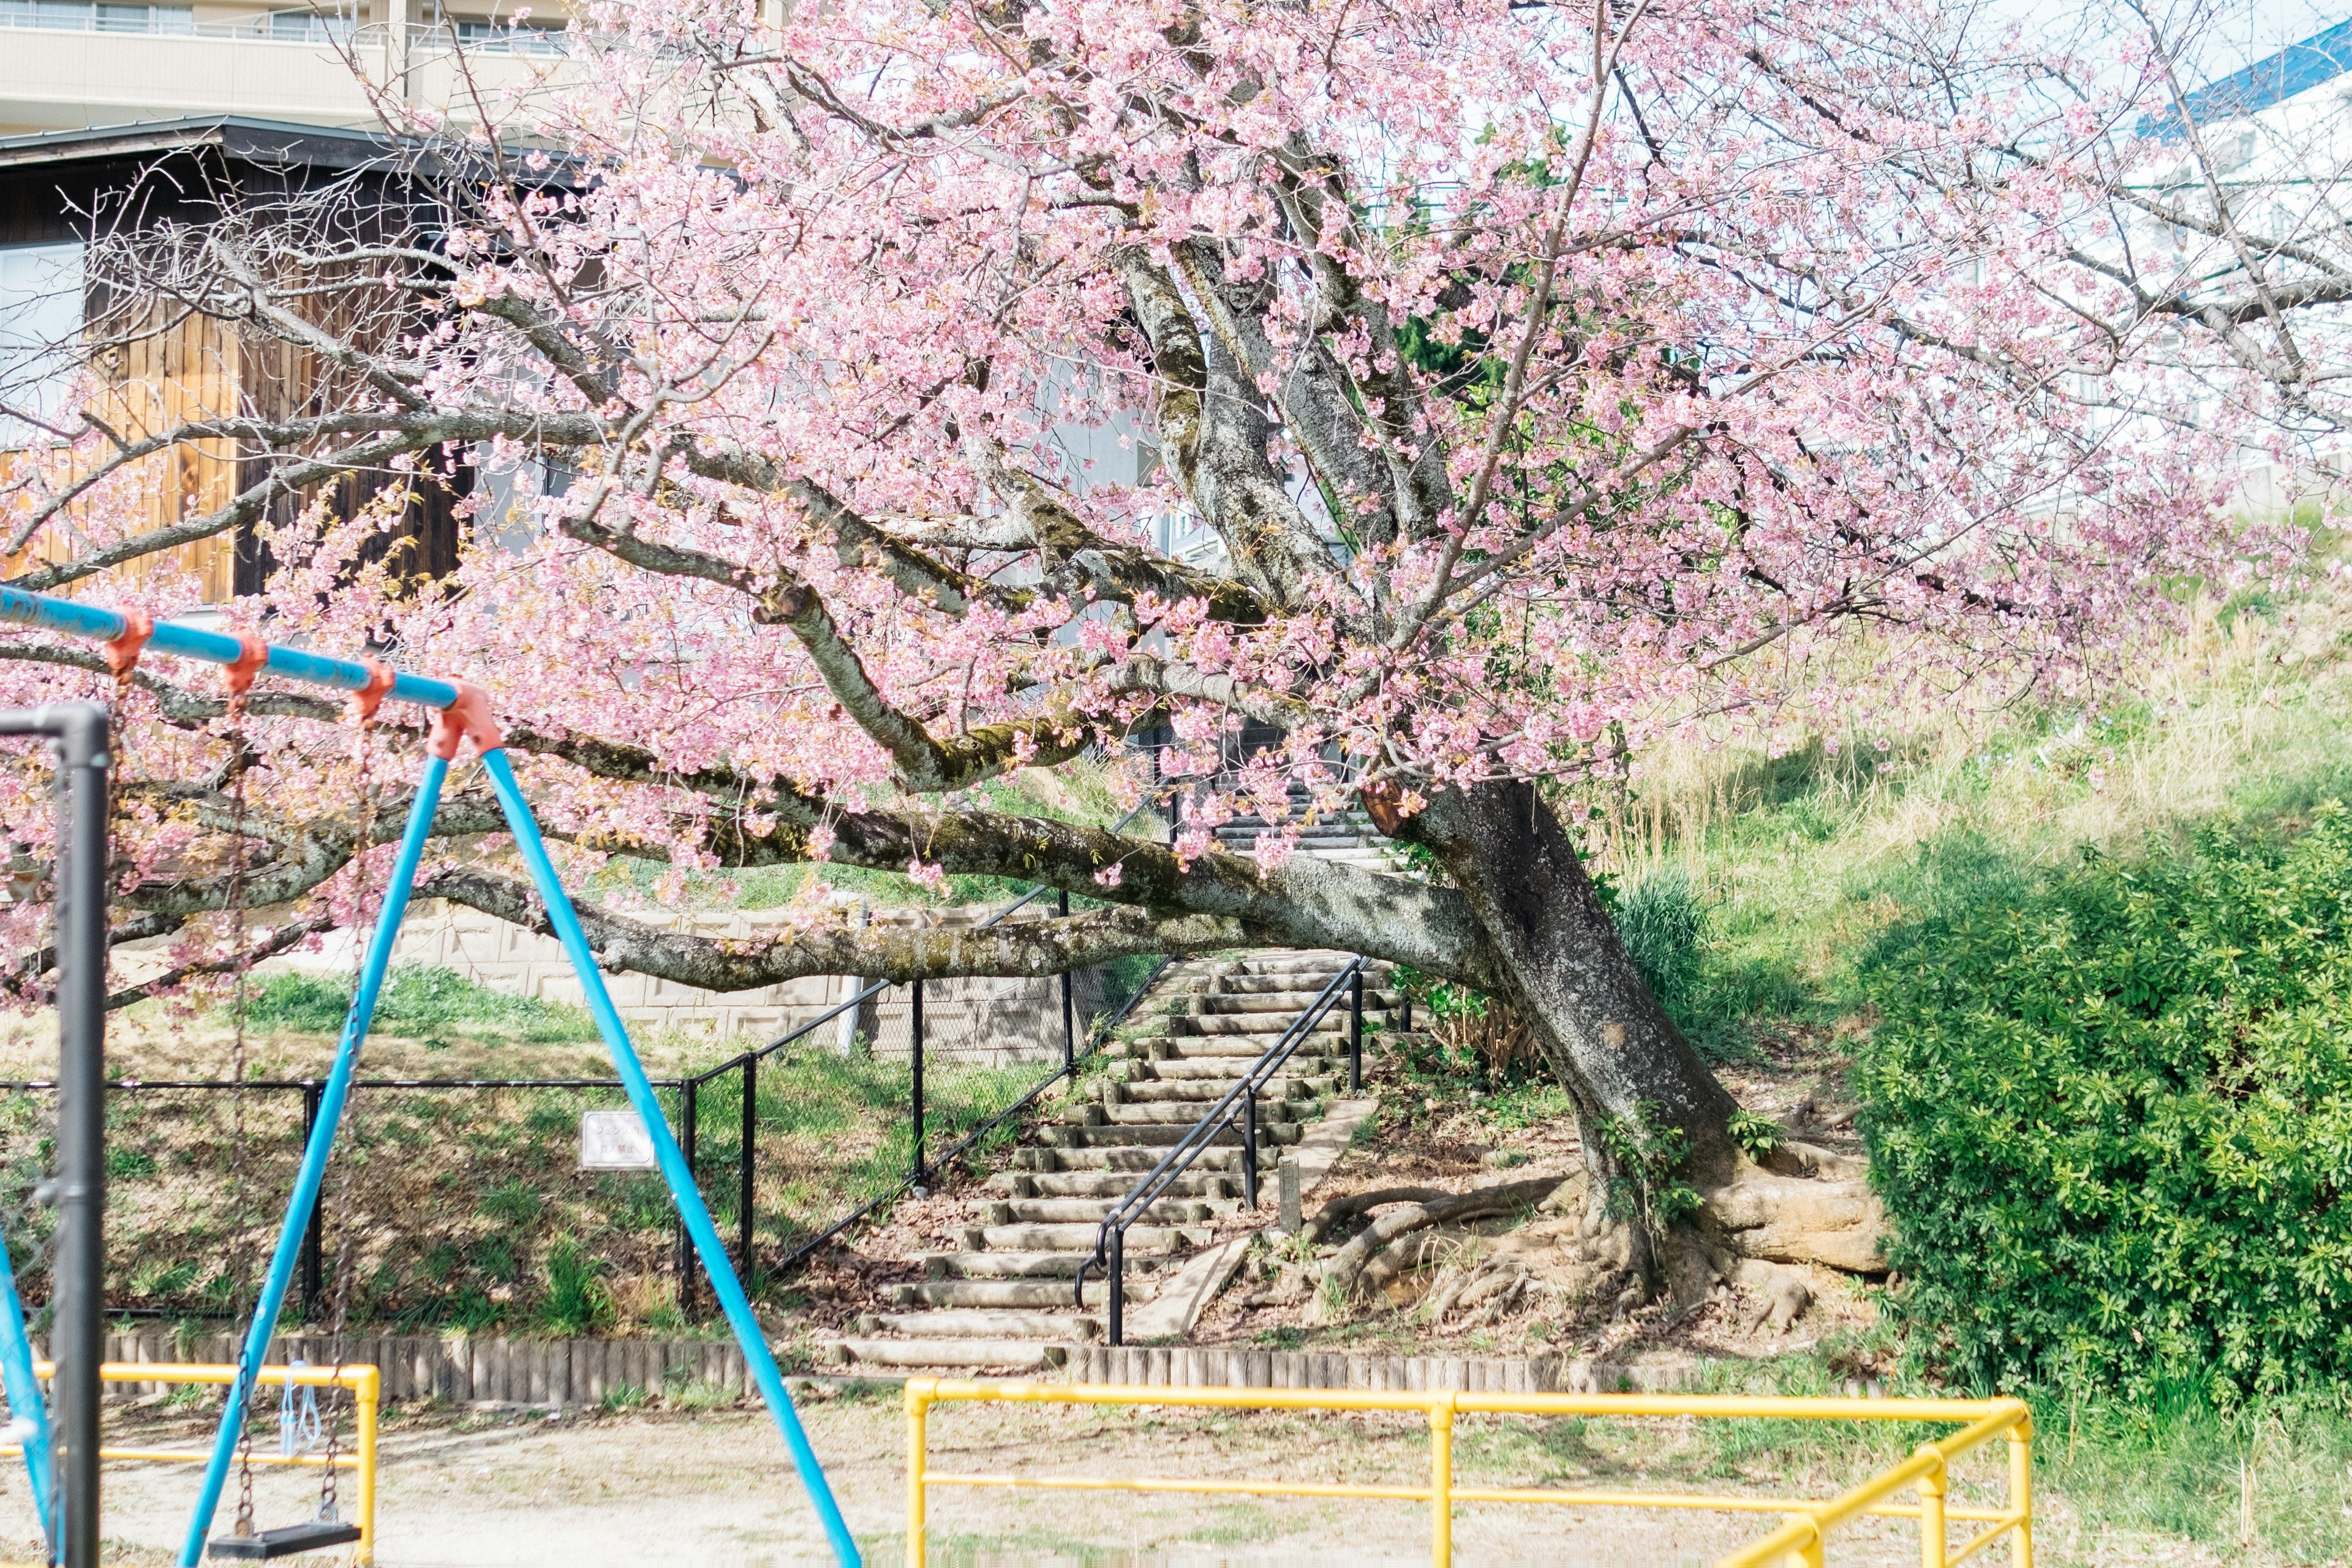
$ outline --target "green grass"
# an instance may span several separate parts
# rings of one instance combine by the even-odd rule
[[[583,1008],[497,992],[444,968],[402,964],[391,971],[380,995],[372,1027],[378,1034],[433,1041],[450,1038],[523,1044],[580,1043],[598,1038],[593,1020]],[[267,1031],[331,1036],[340,1033],[353,995],[350,980],[307,973],[272,974],[255,988],[247,1004],[247,1027]]]
[[[2352,1549],[2352,1419],[2330,1401],[2278,1401],[2226,1415],[2192,1397],[2132,1404],[2051,1394],[2033,1397],[2039,1559],[2052,1564],[2090,1563],[2131,1536],[2156,1549],[2188,1542],[2224,1555],[2252,1551],[2253,1562],[2299,1563],[2340,1563]],[[1950,1435],[1950,1424],[1760,1419],[1644,1421],[1570,1418],[1461,1423],[1455,1439],[1463,1477],[1524,1484],[1829,1497],[1906,1459],[1918,1444]],[[1759,1365],[1714,1364],[1703,1392],[1798,1395],[1839,1394],[1863,1345],[1842,1343]],[[2005,1495],[2005,1442],[1961,1461],[1956,1495],[1990,1502]],[[1898,1396],[1946,1392],[1898,1381],[1888,1392]]]
[[[2177,837],[2214,817],[2293,827],[2327,798],[2352,799],[2352,607],[2329,590],[2295,604],[2293,614],[2212,616],[2133,669],[2137,690],[2103,689],[2095,705],[1970,709],[1960,701],[1804,741],[1772,757],[1748,742],[1668,748],[1646,756],[1621,812],[1612,791],[1594,794],[1601,867],[1630,892],[1677,875],[1704,915],[1706,936],[1675,1011],[1711,1056],[1738,1061],[1756,1041],[1822,1036],[1864,1012],[1857,966],[1879,931],[1956,897],[1982,900],[2073,864],[2084,844],[2132,856],[2154,835]]]

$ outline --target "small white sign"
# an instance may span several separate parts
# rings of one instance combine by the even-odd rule
[[[639,1116],[633,1110],[591,1110],[581,1114],[581,1170],[643,1170],[658,1168],[653,1143]]]

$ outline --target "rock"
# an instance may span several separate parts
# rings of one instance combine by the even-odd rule
[[[1742,1332],[1752,1332],[1766,1325],[1776,1332],[1784,1332],[1809,1309],[1812,1297],[1810,1286],[1799,1271],[1750,1259],[1740,1262],[1735,1272],[1733,1282],[1748,1300],[1748,1305],[1739,1320]]]
[[[1586,1177],[1580,1173],[1568,1177],[1536,1206],[1538,1214],[1581,1214],[1588,1189]]]
[[[1810,1289],[1802,1279],[1792,1274],[1785,1275],[1776,1285],[1769,1304],[1768,1324],[1775,1332],[1785,1332],[1810,1306],[1811,1297]]]
[[[1887,1268],[1879,1243],[1888,1228],[1883,1205],[1863,1178],[1820,1178],[1778,1175],[1743,1161],[1738,1174],[1730,1182],[1705,1194],[1703,1215],[1744,1258],[1788,1263],[1815,1262],[1850,1273],[1879,1274]]]

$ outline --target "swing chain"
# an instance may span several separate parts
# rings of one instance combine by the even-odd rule
[[[327,1441],[317,1517],[322,1522],[340,1522],[338,1470],[341,1416],[351,1402],[350,1391],[341,1384],[355,1247],[352,1222],[354,1161],[347,1150],[340,1174],[336,1221],[338,1239],[334,1308],[330,1327],[330,1342],[338,1381],[330,1391],[327,1416]],[[354,766],[360,797],[360,823],[354,863],[352,939],[354,964],[354,1002],[364,976],[365,949],[360,938],[368,898],[367,856],[375,837],[376,805],[371,772],[370,728],[379,703],[393,683],[390,668],[371,659],[369,684],[351,696],[350,711],[355,725]]]
[[[250,1395],[252,1384],[241,1358],[239,1367],[239,1379],[247,1393],[246,1413],[239,1441],[238,1457],[239,1496],[233,1533],[239,1538],[252,1538],[257,1532],[254,1511]]]
[[[247,998],[250,961],[247,941],[246,903],[248,866],[246,790],[247,762],[244,721],[250,682],[266,661],[266,650],[253,639],[242,638],[243,657],[227,670],[229,689],[226,714],[231,771],[233,862],[229,896],[236,955],[232,1008],[234,1028],[232,1081],[233,1133],[231,1168],[232,1204],[240,1217],[244,1213],[247,1138],[246,1103]],[[239,1378],[247,1397],[238,1448],[239,1498],[235,1533],[247,1539],[257,1533],[254,1521],[250,1397],[257,1371],[239,1358]],[[241,1263],[248,1257],[241,1235],[235,1251]]]

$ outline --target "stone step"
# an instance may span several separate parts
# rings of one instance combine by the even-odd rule
[[[985,1205],[985,1223],[991,1226],[1020,1224],[1083,1224],[1098,1222],[1117,1202],[1117,1196],[1013,1199]],[[1166,1225],[1202,1225],[1233,1211],[1236,1200],[1165,1199],[1153,1202],[1140,1217],[1146,1223]]]
[[[1074,1289],[1066,1279],[947,1279],[895,1283],[886,1289],[891,1304],[908,1307],[1045,1310],[1073,1306]],[[1158,1291],[1158,1282],[1147,1276],[1132,1276],[1126,1282],[1123,1294],[1129,1304],[1150,1300]],[[1088,1308],[1108,1304],[1108,1286],[1097,1270],[1091,1274],[1084,1288]]]
[[[1322,986],[1311,991],[1296,990],[1202,994],[1181,999],[1182,1005],[1171,1005],[1170,1016],[1210,1016],[1280,1014],[1293,1018],[1311,1005],[1321,995]],[[1365,1008],[1368,1017],[1376,1012],[1385,1013],[1395,1005],[1394,993],[1378,991],[1368,985],[1365,995]],[[1343,1009],[1349,1007],[1348,995],[1343,990],[1338,1005]]]
[[[1197,1117],[1179,1123],[1154,1125],[1050,1126],[1041,1130],[1044,1140],[1060,1151],[1131,1149],[1166,1150],[1182,1140]],[[1261,1118],[1257,1134],[1261,1146],[1296,1144],[1301,1137],[1301,1123]],[[1228,1128],[1213,1136],[1212,1145],[1239,1145],[1242,1137],[1238,1128]]]
[[[1279,1030],[1260,1034],[1166,1034],[1146,1037],[1129,1042],[1129,1055],[1179,1060],[1223,1059],[1234,1065],[1226,1069],[1235,1074],[1246,1069],[1247,1063],[1265,1054],[1281,1037]],[[1290,1066],[1301,1060],[1344,1058],[1349,1044],[1344,1033],[1308,1033],[1299,1041],[1285,1068],[1303,1072],[1308,1069]]]
[[[1213,997],[1277,994],[1297,994],[1304,982],[1295,975],[1278,974],[1275,975],[1234,975],[1221,977],[1215,982],[1215,990],[1200,994]],[[1310,999],[1322,989],[1339,971],[1335,969],[1321,975],[1321,982],[1304,994]],[[1368,973],[1366,978],[1368,1005],[1375,994],[1376,984],[1385,975]]]
[[[1250,1060],[1232,1051],[1213,1051],[1192,1057],[1145,1058],[1140,1064],[1150,1075],[1139,1082],[1165,1084],[1180,1082],[1221,1085],[1208,1096],[1212,1099],[1238,1080],[1247,1069]],[[1346,1074],[1345,1056],[1323,1057],[1304,1047],[1285,1064],[1285,1076],[1309,1082],[1338,1081]]]
[[[921,1256],[928,1279],[1075,1279],[1079,1262],[1088,1254],[1073,1251],[1020,1252],[971,1250],[934,1252]],[[1161,1258],[1152,1254],[1128,1256],[1129,1269],[1156,1268]],[[1087,1245],[1089,1252],[1093,1243],[1090,1236]]]
[[[1335,973],[1351,962],[1351,955],[1331,952],[1299,950],[1263,950],[1233,959],[1199,962],[1196,967],[1188,967],[1188,973],[1220,974],[1241,973],[1272,973],[1307,970]]]
[[[1142,1173],[1154,1169],[1165,1155],[1165,1148],[1175,1141],[1171,1138],[1155,1147],[1139,1141],[1125,1146],[1072,1146],[1030,1151],[1034,1154],[1053,1157],[1061,1172],[1105,1171]],[[1233,1142],[1203,1149],[1192,1164],[1193,1173],[1233,1173],[1237,1181],[1244,1152]],[[1272,1168],[1279,1157],[1272,1144],[1262,1144],[1259,1152],[1261,1170]],[[1050,1132],[1076,1132],[1081,1130],[1050,1129]]]
[[[961,1234],[963,1248],[968,1251],[1025,1253],[1067,1252],[1091,1253],[1098,1242],[1098,1223],[1020,1223],[965,1227]],[[1138,1225],[1127,1230],[1125,1250],[1130,1257],[1139,1253],[1168,1253],[1208,1245],[1213,1234],[1206,1226]]]
[[[1114,1198],[1125,1195],[1133,1186],[1137,1173],[1107,1171],[1043,1173],[1016,1171],[998,1173],[987,1178],[990,1190],[1007,1198]],[[1174,1178],[1168,1190],[1171,1199],[1224,1200],[1237,1195],[1239,1189],[1238,1163],[1232,1175],[1195,1170]]]
[[[1295,852],[1312,856],[1331,850],[1377,847],[1381,841],[1378,833],[1339,825],[1318,825],[1300,829],[1295,843]],[[1253,853],[1260,835],[1270,830],[1262,825],[1234,823],[1223,825],[1214,831],[1217,840],[1230,851]],[[1271,830],[1279,834],[1279,827]]]
[[[1172,1125],[1189,1126],[1198,1121],[1208,1107],[1197,1101],[1125,1103],[1104,1108],[1108,1128]],[[1298,1110],[1314,1106],[1314,1097],[1302,1096],[1295,1100],[1263,1092],[1257,1100],[1260,1115],[1275,1115],[1281,1120],[1296,1120]]]
[[[1101,1337],[1102,1321],[1074,1311],[1059,1316],[1049,1311],[978,1309],[949,1309],[870,1316],[861,1326],[861,1331],[887,1333],[912,1339],[1031,1340],[1091,1342]]]
[[[1288,1032],[1303,1006],[1283,1015],[1247,1014],[1234,1015],[1188,1015],[1169,1017],[1165,1033],[1168,1037],[1247,1037],[1261,1039],[1260,1051]],[[1342,1004],[1330,1010],[1308,1026],[1307,1034],[1341,1034],[1349,1027],[1349,1010]],[[1367,1008],[1367,1023],[1375,1016],[1371,1009]]]
[[[1240,1074],[1132,1080],[1120,1088],[1120,1103],[1127,1105],[1178,1102],[1193,1106],[1196,1114],[1229,1090],[1241,1079]],[[1265,1086],[1263,1100],[1310,1100],[1333,1091],[1339,1079],[1335,1076],[1296,1077],[1279,1074]]]
[[[985,1368],[1028,1371],[1063,1363],[1066,1358],[1062,1347],[1036,1342],[948,1339],[924,1340],[856,1339],[835,1342],[830,1348],[839,1361],[860,1364],[916,1368],[942,1367]]]

